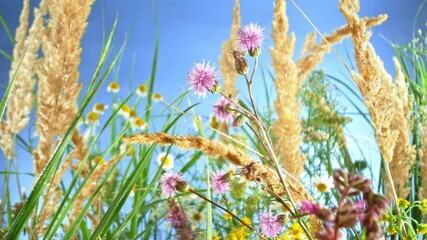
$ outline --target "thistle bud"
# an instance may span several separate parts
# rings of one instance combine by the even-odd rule
[[[237,128],[243,125],[246,121],[245,115],[244,117],[242,114],[238,114],[234,119],[232,124],[234,128]]]
[[[224,106],[224,109],[225,113],[230,114],[232,113],[233,109],[231,105],[232,104],[228,104]]]
[[[235,62],[235,69],[239,75],[245,75],[248,73],[249,69],[247,61],[243,56],[244,56],[244,52],[235,50],[233,51],[233,55]]]
[[[259,56],[261,52],[261,48],[259,47],[253,47],[255,48],[250,48],[248,52],[249,52],[249,55],[253,57],[257,57]]]
[[[221,86],[218,81],[215,81],[214,85],[209,91],[214,94],[215,94],[221,91]]]
[[[176,189],[181,192],[187,192],[190,188],[189,184],[187,182],[183,181],[179,181],[177,184]]]

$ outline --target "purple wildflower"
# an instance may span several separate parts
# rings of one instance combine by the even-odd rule
[[[164,173],[160,179],[161,186],[162,190],[162,194],[166,197],[172,197],[175,193],[179,184],[181,181],[181,174],[179,173],[173,173],[169,171],[169,172]]]
[[[213,174],[212,177],[211,182],[211,186],[214,192],[222,194],[227,192],[229,189],[229,185],[228,181],[229,179],[229,175],[228,173],[224,174],[223,173],[219,171],[219,172]]]
[[[221,98],[214,106],[213,105],[214,109],[213,111],[216,118],[217,119],[221,121],[226,121],[232,117],[234,113],[231,108],[232,105],[234,105],[234,103],[226,98],[225,97],[221,97]]]
[[[250,23],[250,24],[243,27],[239,29],[238,33],[240,45],[243,50],[247,50],[251,56],[256,56],[259,54],[259,50],[262,44],[264,39],[263,30],[264,28],[256,24]]]
[[[354,205],[355,207],[355,209],[359,212],[360,212],[358,216],[361,223],[363,223],[365,216],[364,217],[365,206],[365,202],[362,200],[357,201]]]
[[[206,91],[213,89],[216,83],[215,78],[216,78],[215,65],[210,65],[209,61],[207,64],[204,60],[200,63],[200,62],[195,64],[188,74],[187,78],[188,78],[191,87],[199,97],[206,97]]]
[[[167,217],[166,215],[166,220],[170,220],[171,226],[175,229],[177,234],[176,239],[180,240],[195,239],[196,235],[192,230],[190,225],[186,220],[186,218],[181,207],[176,204],[173,200],[170,200],[168,206],[169,204],[169,213]]]
[[[307,214],[305,213],[312,214],[316,214],[318,212],[319,208],[320,207],[316,204],[309,201],[303,200],[302,202],[301,200],[300,213],[303,214]]]
[[[268,212],[266,213],[261,213],[259,217],[259,226],[263,235],[274,238],[275,237],[281,232],[282,228],[282,222],[280,222],[280,220],[277,216],[273,216],[272,213]]]

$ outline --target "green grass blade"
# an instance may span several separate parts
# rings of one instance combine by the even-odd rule
[[[15,41],[13,36],[8,26],[7,25],[7,24],[2,15],[0,15],[0,23],[3,27],[10,41],[14,46],[15,42]]]
[[[150,77],[147,83],[149,88],[146,106],[147,107],[145,117],[145,121],[148,122],[150,118],[151,114],[151,110],[150,108],[152,104],[152,97],[154,85],[157,66],[158,51],[159,45],[159,39],[158,20],[155,6],[153,1],[152,5],[153,7],[153,11],[155,23],[156,35],[155,42],[154,55],[152,64],[151,73]]]

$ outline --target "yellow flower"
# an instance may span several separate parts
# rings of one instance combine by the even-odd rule
[[[245,223],[250,226],[252,226],[252,224],[251,219],[245,216],[244,216],[241,220]],[[242,224],[241,224],[242,226],[244,225]]]
[[[385,230],[388,234],[393,235],[397,233],[397,231],[395,226],[388,226]]]
[[[120,85],[116,82],[111,82],[107,88],[108,93],[109,92],[116,93],[120,90]]]
[[[239,227],[238,229],[232,230],[228,233],[227,232],[226,240],[247,240],[249,235],[249,233],[247,231],[246,227]]]
[[[141,97],[145,97],[147,95],[148,91],[148,86],[144,83],[142,84],[138,87],[136,91],[139,96]]]
[[[418,230],[418,234],[423,235],[421,236],[427,235],[427,224],[424,224],[420,225],[418,229],[416,230]]]
[[[161,94],[157,93],[156,93],[152,95],[152,99],[157,102],[159,101],[163,101],[163,98]]]
[[[300,223],[295,222],[293,223],[292,223],[291,227],[287,230],[288,234],[290,234],[293,238],[294,239],[302,239],[304,235],[304,231],[299,224]]]
[[[407,202],[407,200],[402,198],[398,198],[397,203],[398,206],[403,208],[404,209],[408,208],[409,204],[410,204],[408,200]]]
[[[425,199],[421,202],[421,206],[419,207],[422,212],[427,212],[427,199]]]

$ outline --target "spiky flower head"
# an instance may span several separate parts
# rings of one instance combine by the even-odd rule
[[[244,26],[238,30],[239,41],[240,45],[243,50],[247,50],[251,56],[258,56],[260,53],[261,46],[263,42],[264,38],[263,32],[264,28],[256,24],[251,23],[248,25]]]
[[[225,174],[220,171],[219,172],[212,174],[211,186],[214,192],[222,194],[227,192],[229,189],[229,182],[230,174],[227,173]]]
[[[191,89],[195,91],[195,95],[196,94],[200,97],[206,97],[206,91],[211,91],[217,83],[216,80],[217,75],[215,67],[215,65],[211,65],[209,62],[205,63],[204,59],[202,62],[196,63],[195,64],[190,71],[187,76],[188,81],[191,86]]]
[[[181,180],[181,174],[179,173],[173,173],[169,171],[167,172],[165,172],[160,179],[161,186],[162,192],[163,195],[168,198],[174,196],[175,193],[180,190],[178,188],[184,181]]]
[[[277,216],[273,216],[271,212],[266,212],[268,213],[261,213],[259,217],[259,225],[262,234],[268,237],[274,238],[278,236],[282,229],[282,224],[279,220]]]
[[[213,112],[216,119],[217,119],[224,122],[228,121],[234,114],[233,110],[232,112],[232,107],[234,104],[233,102],[228,99],[224,97],[221,97],[219,101],[213,106],[214,108]]]

